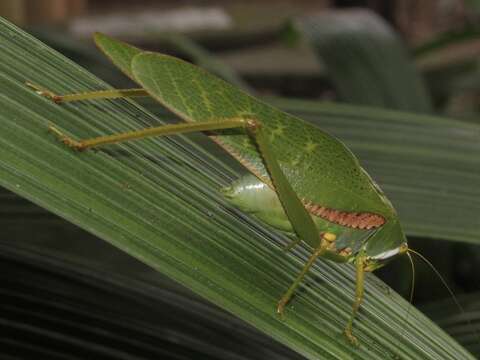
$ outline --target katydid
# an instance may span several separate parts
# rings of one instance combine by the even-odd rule
[[[197,67],[174,57],[142,50],[101,34],[95,34],[95,43],[123,72],[140,85],[141,89],[111,90],[64,95],[58,95],[29,83],[38,93],[58,103],[91,99],[151,96],[186,122],[78,141],[66,136],[55,127],[49,127],[66,145],[78,150],[147,137],[200,131],[205,132],[251,173],[221,191],[227,199],[242,210],[252,214],[273,227],[291,235],[294,239],[289,248],[303,241],[313,249],[311,256],[292,285],[279,300],[276,310],[281,316],[293,294],[316,259],[320,257],[336,262],[354,264],[356,271],[356,288],[353,309],[343,334],[353,343],[358,343],[352,332],[352,324],[363,298],[365,273],[377,269],[394,257],[409,251],[406,239],[394,208],[382,191],[363,169],[354,155],[343,143],[307,122],[269,106]]]

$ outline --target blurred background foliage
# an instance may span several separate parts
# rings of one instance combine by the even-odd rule
[[[0,15],[18,24],[46,43],[115,87],[132,86],[95,48],[90,39],[92,31],[102,31],[147,49],[169,53],[196,63],[254,94],[266,98],[295,113],[308,112],[306,106],[279,98],[302,99],[311,105],[317,102],[340,102],[423,114],[442,115],[479,126],[480,104],[480,1],[421,1],[340,0],[255,2],[251,1],[161,1],[5,0],[0,3]],[[4,189],[0,189],[0,251],[3,294],[0,301],[4,322],[19,323],[28,315],[30,327],[44,328],[39,336],[18,326],[17,335],[33,337],[28,348],[7,340],[2,346],[12,352],[21,350],[26,357],[41,353],[52,358],[64,351],[39,339],[51,330],[41,316],[62,316],[61,310],[52,311],[52,302],[60,301],[66,309],[75,308],[76,315],[69,320],[83,326],[74,328],[65,325],[65,336],[88,342],[98,347],[77,346],[87,359],[98,355],[120,359],[119,354],[136,353],[135,337],[143,340],[141,358],[295,359],[301,357],[201,299],[84,231]],[[420,231],[409,237],[411,247],[423,253],[434,264],[464,305],[465,313],[460,312],[431,270],[419,264],[416,269],[415,304],[474,354],[480,356],[480,347],[471,328],[480,329],[480,259],[479,236],[476,241],[450,235],[423,236]],[[408,262],[397,261],[376,273],[394,289],[407,297],[411,280]],[[467,228],[480,229],[479,197],[470,199],[472,210],[451,215],[468,220]],[[472,161],[471,174],[475,182],[480,174],[479,161]],[[154,112],[160,110],[150,100],[141,102]],[[151,316],[145,317],[141,309],[155,310]],[[15,308],[31,309],[32,313],[15,312]],[[224,332],[229,332],[237,341],[229,341]],[[113,327],[123,332],[111,337]],[[4,274],[15,274],[15,282]]]

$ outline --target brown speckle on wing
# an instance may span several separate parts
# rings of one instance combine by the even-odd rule
[[[371,229],[379,227],[385,223],[385,219],[381,216],[375,213],[361,212],[347,212],[328,208],[315,204],[310,201],[303,201],[305,208],[312,214],[334,223],[344,226],[357,229]]]

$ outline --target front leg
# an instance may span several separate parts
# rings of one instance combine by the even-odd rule
[[[289,301],[293,295],[296,289],[300,284],[304,277],[311,267],[317,258],[322,256],[328,249],[332,242],[336,241],[336,235],[327,232],[322,235],[322,239],[318,248],[314,250],[313,254],[310,257],[300,273],[284,295],[283,295],[277,305],[277,313],[281,316],[283,316],[285,306]]]
[[[366,263],[366,257],[362,250],[356,258],[356,279],[355,300],[352,306],[352,313],[345,329],[344,333],[348,340],[354,345],[358,345],[358,341],[356,337],[352,333],[352,328],[354,319],[358,311],[363,300],[364,294],[365,269]]]
[[[292,226],[298,237],[314,248],[319,248],[321,240],[318,231],[310,215],[304,206],[281,169],[271,146],[269,143],[262,124],[256,120],[247,120],[247,129],[254,138],[258,146],[258,150],[263,159],[271,179],[273,185],[288,218]]]

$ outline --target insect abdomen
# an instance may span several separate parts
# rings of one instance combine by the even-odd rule
[[[248,174],[233,183],[229,187],[222,189],[223,195],[234,205],[244,211],[255,215],[261,220],[282,231],[293,232],[291,225],[275,192],[255,176]],[[385,223],[385,219],[381,216],[377,214],[365,212],[349,212],[332,209],[317,205],[309,201],[302,201],[305,207],[309,213],[332,223],[350,228],[364,230],[376,229]]]

